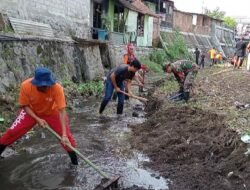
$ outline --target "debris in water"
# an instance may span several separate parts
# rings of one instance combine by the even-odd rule
[[[250,142],[250,135],[246,134],[242,136],[241,137],[241,141],[243,141],[245,143],[249,144]]]

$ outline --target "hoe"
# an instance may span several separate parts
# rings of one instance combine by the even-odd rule
[[[86,157],[83,155],[75,148],[71,145],[70,144],[66,144],[66,146],[67,146],[75,152],[78,156],[82,158],[85,162],[86,163],[99,173],[103,178],[101,184],[100,184],[94,189],[97,190],[110,190],[117,189],[118,187],[118,181],[120,177],[120,176],[109,177],[108,175],[101,170]],[[60,140],[61,140],[61,137],[52,129],[51,129],[47,124],[45,128],[47,129],[55,136]]]

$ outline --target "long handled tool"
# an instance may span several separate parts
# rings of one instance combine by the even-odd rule
[[[180,97],[183,93],[177,93],[177,94],[172,96],[167,99],[169,100],[174,100]]]
[[[117,188],[118,186],[118,181],[120,177],[120,176],[111,177],[111,178],[105,173],[101,170],[86,157],[83,155],[75,148],[70,144],[64,144],[67,146],[72,150],[80,157],[90,166],[94,169],[103,177],[104,177],[103,184],[98,185],[98,187],[96,189],[108,190],[112,188]],[[47,125],[44,127],[61,141],[62,139],[56,132]]]
[[[119,91],[125,95],[129,96],[129,97],[133,98],[146,102],[148,101],[148,99],[141,97],[133,95],[131,95],[123,91]]]

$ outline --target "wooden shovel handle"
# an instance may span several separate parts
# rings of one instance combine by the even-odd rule
[[[147,102],[148,100],[148,99],[141,97],[133,95],[131,95],[123,91],[119,91],[122,93],[125,95],[126,95],[132,98],[140,100],[144,102]]]

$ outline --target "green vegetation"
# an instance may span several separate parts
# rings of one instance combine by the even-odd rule
[[[10,25],[6,25],[5,27],[1,28],[0,29],[1,32],[8,33],[13,33],[14,31]]]
[[[41,45],[38,45],[37,48],[37,55],[40,55],[43,51],[43,47],[42,49]]]
[[[14,51],[12,47],[6,46],[2,49],[1,53],[2,55],[3,60],[4,59],[7,60],[9,58],[14,57]]]
[[[103,14],[101,16],[102,24],[102,28],[108,31],[111,31],[112,23],[112,19],[109,15]]]
[[[160,91],[160,92],[165,93],[170,93],[175,92],[179,90],[179,85],[177,81],[174,79],[172,78],[166,82],[162,85],[161,84]]]
[[[69,93],[75,93],[81,95],[85,97],[88,97],[93,95],[96,96],[100,96],[103,92],[104,86],[103,81],[85,81],[87,82],[77,84],[72,82],[73,81],[65,80],[62,83],[64,88],[66,88]]]
[[[88,81],[84,83],[81,83],[78,88],[78,89],[80,92],[80,93],[98,96],[102,94],[104,88],[103,81]]]
[[[231,17],[227,16],[224,15],[227,14],[223,11],[221,11],[219,7],[215,8],[214,10],[210,10],[206,8],[205,10],[205,14],[215,19],[224,20],[224,24],[230,28],[232,28],[232,29],[236,27],[237,23],[235,19]]]
[[[224,20],[225,25],[233,29],[234,28],[236,27],[237,23],[235,19],[231,17],[227,16],[226,17],[225,15]]]
[[[165,61],[167,57],[165,51],[163,50],[155,50],[150,54],[149,55],[149,59],[152,61],[161,65],[163,65],[163,64]]]
[[[219,19],[219,20],[223,19],[226,13],[223,11],[221,11],[219,7],[217,7],[213,10],[210,10],[206,8],[205,9],[205,14],[215,19]]]
[[[142,63],[148,66],[150,71],[152,71],[156,73],[163,73],[162,66],[159,64],[150,60],[151,59],[147,56],[145,57],[140,58],[141,63]]]
[[[1,137],[1,133],[5,131],[6,129],[10,127],[15,118],[19,107],[17,102],[19,93],[19,86],[12,86],[7,89],[8,93],[5,94],[0,96],[0,117],[4,119],[4,121],[0,122],[0,135]]]
[[[142,57],[141,56],[140,61],[148,66],[151,71],[158,73],[162,73],[163,71],[162,69],[164,64],[167,62],[172,62],[176,61],[180,59],[192,59],[192,55],[188,52],[188,48],[184,39],[182,35],[177,31],[173,33],[162,32],[161,35],[163,36],[163,40],[169,42],[169,38],[173,38],[172,39],[170,44],[166,45],[165,49],[161,49],[155,50],[147,56]]]
[[[166,46],[165,50],[166,51],[167,59],[167,60],[171,62],[175,61],[179,59],[191,59],[191,57],[192,57],[188,51],[188,47],[187,46],[184,38],[181,34],[180,32],[176,31],[174,34],[174,40]],[[165,35],[167,35],[166,33]]]
[[[147,56],[141,57],[140,59],[141,63],[142,63],[148,66],[150,70],[156,73],[163,73],[162,66],[165,61],[166,57],[166,55],[164,51],[165,50],[156,50],[154,51]]]

